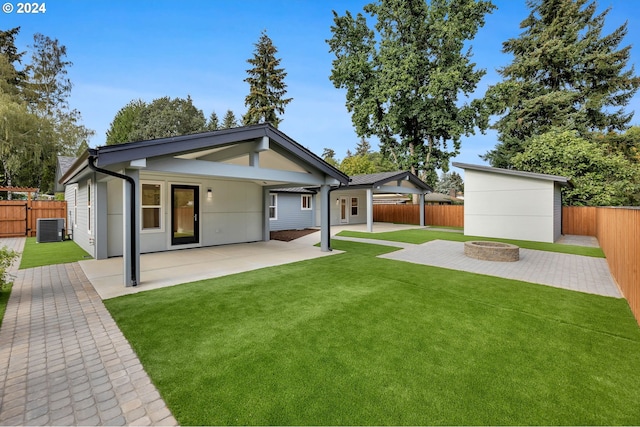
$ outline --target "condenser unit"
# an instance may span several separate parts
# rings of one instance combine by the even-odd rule
[[[58,242],[63,240],[64,228],[64,218],[42,218],[37,220],[36,241],[37,243],[50,242]]]

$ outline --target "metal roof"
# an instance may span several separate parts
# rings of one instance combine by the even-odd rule
[[[510,169],[497,168],[481,165],[453,162],[452,165],[459,168],[484,172],[501,174],[535,179],[553,181],[565,186],[570,186],[572,185],[568,177],[552,175],[521,171]]]

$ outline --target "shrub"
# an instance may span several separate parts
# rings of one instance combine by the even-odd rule
[[[2,288],[9,283],[8,269],[17,257],[18,257],[19,253],[5,246],[0,249],[0,292],[2,292]]]

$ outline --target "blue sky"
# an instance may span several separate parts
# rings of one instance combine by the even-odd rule
[[[214,110],[221,119],[229,108],[239,117],[245,112],[244,100],[249,88],[245,82],[247,65],[262,30],[266,30],[278,49],[278,56],[287,73],[288,96],[294,98],[286,110],[280,129],[319,156],[325,147],[334,149],[340,160],[349,148],[353,151],[359,140],[352,127],[349,113],[345,110],[345,91],[335,89],[329,79],[332,58],[325,40],[331,37],[332,9],[342,15],[347,10],[357,14],[369,0],[281,0],[147,1],[93,0],[89,1],[49,0],[44,14],[0,13],[0,27],[4,30],[21,25],[18,45],[23,48],[32,43],[32,35],[37,32],[57,39],[67,47],[67,58],[74,63],[68,73],[74,85],[70,99],[71,106],[81,111],[84,125],[96,131],[90,146],[104,145],[106,132],[117,111],[134,98],[149,101],[163,96],[182,97],[189,95],[207,117]],[[497,7],[472,43],[475,62],[487,71],[476,92],[481,95],[489,85],[500,82],[496,69],[509,63],[512,57],[501,53],[502,42],[521,33],[519,23],[529,14],[524,0],[493,0]],[[623,45],[634,45],[640,38],[640,0],[600,0],[598,10],[613,7],[606,20],[607,33],[628,20],[629,30]],[[454,161],[483,164],[478,156],[493,148],[496,142],[495,132],[464,138],[460,154]],[[640,124],[640,95],[636,95],[627,109],[638,111],[631,124]],[[636,65],[636,74],[640,74],[640,45],[632,49],[631,63]],[[373,148],[377,150],[377,142],[371,139]],[[15,8],[18,2],[10,1]]]

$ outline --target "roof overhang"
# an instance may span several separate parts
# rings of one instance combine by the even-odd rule
[[[465,170],[470,170],[490,173],[501,174],[519,177],[542,180],[552,181],[566,187],[572,187],[573,185],[569,178],[561,176],[520,171],[516,170],[499,168],[481,165],[453,162],[452,165]]]
[[[186,168],[175,166],[189,162],[199,167],[199,171],[204,171],[203,162],[225,165],[222,169],[230,171],[231,178],[237,178],[242,174],[237,171],[244,166],[257,166],[259,154],[273,164],[290,170],[290,176],[323,175],[328,183],[347,184],[349,177],[269,124],[255,125],[175,137],[135,142],[89,149],[73,163],[60,179],[60,184],[69,183],[88,172],[88,158],[93,157],[98,167],[107,169],[144,168],[147,164],[159,167],[170,163],[180,172]],[[264,167],[265,176],[277,178],[278,174]],[[309,179],[300,179],[299,184],[309,184]],[[262,182],[256,173],[255,180]],[[237,160],[243,156],[249,160]]]

